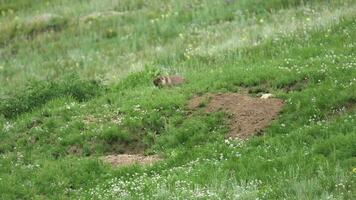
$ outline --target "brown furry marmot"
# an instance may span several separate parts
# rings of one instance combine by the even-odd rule
[[[157,86],[161,87],[166,86],[174,86],[182,84],[186,82],[186,81],[183,77],[179,76],[162,76],[155,78],[153,81],[154,85]]]

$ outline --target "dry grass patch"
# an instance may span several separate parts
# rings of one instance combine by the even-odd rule
[[[101,157],[101,161],[102,160],[107,163],[111,164],[114,166],[127,166],[135,164],[142,165],[150,165],[162,159],[157,156],[158,155],[146,156],[145,156],[137,154],[122,154],[118,155],[109,155]]]

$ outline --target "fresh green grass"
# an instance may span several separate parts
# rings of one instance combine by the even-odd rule
[[[195,1],[120,1],[84,1],[54,0],[44,3],[40,1],[0,0],[0,170],[0,199],[258,199],[356,199],[356,115],[355,111],[356,93],[356,28],[355,1],[256,0],[228,1],[199,0]],[[208,114],[199,112],[192,113],[184,106],[192,96],[209,92],[237,92],[246,88],[253,94],[262,91],[274,93],[285,101],[282,113],[266,130],[264,135],[241,141],[224,137],[228,130],[226,114],[220,112]],[[165,159],[150,167],[137,166],[114,168],[98,160],[103,154],[136,153],[159,154]],[[187,77],[188,83],[178,87],[158,89],[151,82],[157,74],[177,74]]]

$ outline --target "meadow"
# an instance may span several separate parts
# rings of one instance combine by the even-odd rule
[[[82,0],[78,1],[62,0],[0,0],[0,199],[356,199],[356,11],[356,1],[352,0],[191,0],[174,1],[170,0]],[[283,111],[262,133],[246,140],[227,137],[229,116],[223,112],[208,113],[189,110],[186,105],[193,96],[209,93],[247,92],[253,97],[261,93],[271,93],[284,101]],[[158,155],[163,159],[150,166],[113,167],[99,159],[105,154],[137,154]],[[157,88],[151,82],[156,76],[178,74],[187,78],[187,83],[177,87]]]

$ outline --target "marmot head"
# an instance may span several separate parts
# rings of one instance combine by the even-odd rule
[[[153,82],[155,86],[161,86],[162,84],[162,78],[164,77],[158,77],[154,79]]]

